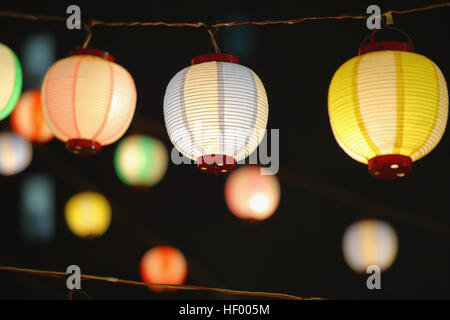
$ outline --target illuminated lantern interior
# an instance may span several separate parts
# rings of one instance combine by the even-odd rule
[[[94,154],[100,151],[101,147],[112,143],[119,139],[129,127],[134,114],[136,103],[136,90],[134,82],[130,74],[121,66],[113,62],[114,58],[106,52],[93,49],[78,49],[73,51],[72,56],[58,61],[50,68],[45,77],[41,90],[44,116],[50,128],[57,138],[65,142],[68,149],[77,154]]]
[[[448,114],[448,92],[445,79],[438,66],[429,59],[414,52],[412,46],[406,43],[393,41],[372,42],[360,48],[360,55],[349,60],[338,69],[333,77],[329,88],[328,107],[330,120],[334,135],[341,148],[353,159],[368,165],[369,173],[373,176],[383,178],[397,178],[407,176],[412,171],[412,163],[426,155],[438,144],[445,130]]]
[[[114,160],[116,172],[121,181],[128,185],[139,187],[149,187],[155,185],[162,179],[167,169],[168,163],[168,153],[163,143],[157,139],[143,135],[133,135],[127,137],[118,144],[115,153]]]
[[[14,52],[4,44],[0,43],[0,120],[2,120],[9,116],[18,101],[22,88],[22,71],[19,60]]]
[[[109,227],[111,220],[111,208],[107,199],[101,194],[94,192],[82,192],[70,198],[65,207],[65,216],[67,225],[74,234],[80,237],[89,238],[98,237],[104,234]]]
[[[0,134],[0,174],[7,176],[13,175],[19,173],[27,168],[31,162],[33,152],[31,144],[27,141],[22,139],[12,132],[4,132]]]
[[[280,185],[278,179],[273,175],[261,175],[261,168],[257,166],[244,166],[233,172],[227,179],[225,187],[225,198],[228,208],[233,214],[242,219],[255,220],[264,220],[268,218],[274,213],[278,206],[280,199]]]
[[[148,251],[143,257],[140,264],[140,271],[143,282],[158,284],[166,284],[179,285],[184,283],[187,275],[187,262],[181,251],[169,246],[157,246]],[[161,287],[155,286],[148,286],[153,290],[157,291],[168,290]]]
[[[365,273],[368,266],[373,265],[377,265],[382,271],[388,269],[392,264],[396,257],[398,249],[398,241],[396,233],[391,225],[381,220],[362,220],[351,225],[345,232],[342,243],[344,258],[350,268],[358,273]]]
[[[174,145],[182,154],[191,159],[196,160],[199,170],[211,173],[219,173],[231,171],[235,166],[235,162],[245,158],[255,150],[264,136],[268,115],[268,102],[264,87],[258,76],[250,69],[239,64],[239,59],[231,55],[225,54],[206,54],[192,59],[192,65],[183,69],[172,78],[166,90],[164,101],[164,118],[169,137]]]
[[[24,139],[30,141],[41,143],[45,143],[53,139],[53,134],[48,127],[44,118],[42,110],[41,97],[40,91],[36,90],[31,90],[23,93],[10,117],[11,125],[14,132]]]

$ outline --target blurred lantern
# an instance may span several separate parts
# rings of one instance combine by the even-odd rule
[[[10,117],[11,125],[14,132],[24,139],[30,141],[41,143],[45,143],[53,139],[53,135],[46,123],[42,112],[41,95],[40,91],[36,90],[31,90],[23,93]]]
[[[128,128],[134,114],[136,102],[136,90],[134,82],[129,73],[121,66],[113,62],[114,58],[108,53],[93,49],[75,49],[70,57],[57,61],[48,71],[43,82],[42,91],[43,112],[48,125],[57,138],[65,142],[68,149],[77,154],[94,154],[100,151],[101,147],[112,143],[119,139]]]
[[[152,248],[143,257],[140,264],[140,269],[141,277],[144,282],[158,284],[163,284],[180,285],[184,283],[187,275],[187,263],[185,258],[179,250],[169,246],[160,246]],[[168,290],[158,286],[148,286],[153,290],[157,291]]]
[[[141,135],[132,135],[127,137],[118,144],[115,153],[114,160],[116,172],[120,179],[126,184],[138,187],[149,187],[158,183],[162,178],[167,170],[168,160],[167,150],[162,142],[152,137]]]
[[[80,237],[87,237],[89,238],[98,237],[104,234],[109,227],[111,220],[111,208],[107,199],[101,194],[94,192],[82,192],[70,198],[65,207],[65,214],[66,222],[70,230],[76,235]]]
[[[260,170],[262,168],[255,166],[244,166],[232,173],[227,179],[225,187],[225,200],[230,211],[239,218],[250,220],[264,220],[268,218],[274,213],[278,206],[280,199],[280,187],[278,179],[273,175],[261,175]]]
[[[412,171],[412,163],[429,153],[439,142],[445,130],[448,113],[448,94],[445,80],[439,68],[428,58],[413,52],[412,44],[394,41],[374,41],[360,47],[359,55],[346,62],[338,69],[333,77],[329,88],[328,107],[331,126],[337,142],[346,153],[354,159],[368,165],[369,173],[373,176],[383,178],[403,177]]]
[[[381,270],[385,270],[389,268],[396,258],[398,247],[398,242],[396,233],[390,224],[380,220],[362,220],[351,225],[345,232],[342,243],[343,249],[343,253],[345,260],[351,269],[359,273],[365,273],[368,266],[373,265],[377,265]]]
[[[9,116],[18,101],[22,88],[22,71],[19,60],[14,52],[8,47],[0,43],[0,121]]]
[[[22,237],[29,242],[48,242],[53,239],[55,228],[55,188],[52,180],[47,174],[35,174],[25,178],[22,184],[21,191],[21,227]]]
[[[32,158],[32,147],[30,143],[22,139],[15,134],[11,132],[4,132],[0,134],[0,174],[7,176],[13,175],[18,173],[22,171],[28,167],[31,162]]]
[[[245,158],[255,150],[263,138],[268,118],[268,102],[264,87],[260,79],[253,71],[246,67],[238,64],[239,59],[231,55],[225,54],[205,54],[192,59],[192,66],[187,67],[176,74],[169,83],[164,97],[164,114],[165,122],[170,139],[177,149],[184,155],[189,158],[197,161],[199,169],[206,172],[217,173],[230,171],[234,168],[235,162]]]

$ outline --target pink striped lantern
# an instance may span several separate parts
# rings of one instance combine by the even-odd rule
[[[115,142],[127,131],[134,114],[137,95],[134,81],[130,74],[122,67],[114,62],[114,58],[109,53],[94,49],[75,49],[70,57],[59,60],[48,71],[42,84],[42,106],[45,119],[49,127],[58,139],[66,143],[67,149],[76,154],[94,154],[100,151],[101,147]]]

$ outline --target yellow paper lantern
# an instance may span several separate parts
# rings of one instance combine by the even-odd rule
[[[14,132],[24,139],[30,141],[41,143],[46,143],[53,139],[53,134],[48,127],[42,111],[41,94],[39,90],[31,90],[23,93],[10,117],[11,126]]]
[[[66,222],[70,230],[77,236],[89,238],[98,237],[104,234],[109,227],[111,220],[111,208],[107,199],[101,194],[94,192],[82,192],[70,198],[65,207],[65,214]]]
[[[225,189],[225,198],[227,205],[231,212],[239,218],[247,220],[264,220],[268,218],[274,213],[278,206],[280,199],[280,185],[275,175],[261,175],[259,166],[244,166],[231,173],[226,182]]]
[[[20,96],[22,88],[22,71],[20,63],[15,53],[8,47],[0,42],[0,120],[7,118],[14,108]]]
[[[388,178],[404,177],[412,170],[412,163],[429,153],[439,142],[445,130],[448,114],[448,94],[446,82],[442,73],[435,63],[423,56],[412,52],[412,46],[402,42],[387,41],[383,42],[372,42],[360,48],[360,55],[351,59],[342,65],[333,76],[329,89],[328,108],[331,125],[335,138],[342,149],[354,159],[368,165],[369,173],[375,177]]]
[[[136,90],[134,82],[130,74],[121,66],[113,62],[114,58],[108,53],[93,49],[77,49],[72,52],[72,56],[58,61],[50,68],[45,77],[42,87],[42,102],[44,115],[48,125],[57,138],[65,142],[68,149],[74,153],[89,154],[97,153],[104,146],[112,143],[119,139],[129,127],[134,114],[136,103]]]
[[[388,269],[392,264],[396,257],[398,249],[398,240],[396,232],[391,225],[386,222],[379,220],[367,219],[355,223],[348,227],[344,234],[342,244],[343,254],[346,262],[351,269],[358,273],[365,273],[369,265],[377,265],[382,271]]]
[[[168,163],[168,153],[163,143],[155,138],[143,135],[131,135],[122,140],[117,146],[114,157],[114,161],[116,172],[123,183],[140,188],[153,186],[159,182],[163,177],[167,169]]]
[[[143,282],[158,284],[164,284],[179,285],[184,283],[187,275],[187,262],[183,254],[178,249],[168,246],[157,246],[148,251],[141,260],[140,267],[140,271]],[[167,290],[158,286],[149,286],[153,290],[158,291]]]
[[[27,141],[22,139],[12,132],[4,132],[0,134],[0,174],[7,176],[13,175],[19,173],[27,168],[31,162],[33,152],[31,144]]]
[[[264,87],[258,76],[250,69],[239,64],[239,59],[231,55],[225,54],[206,54],[192,59],[192,66],[184,68],[173,77],[167,87],[164,100],[164,118],[169,137],[176,148],[185,156],[196,161],[199,169],[205,172],[216,173],[227,172],[234,168],[235,162],[245,158],[255,150],[263,138],[268,118],[268,102]]]

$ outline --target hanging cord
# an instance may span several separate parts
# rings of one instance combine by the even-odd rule
[[[210,37],[211,43],[215,53],[217,53],[216,54],[221,52],[219,47],[217,43],[216,36],[218,29],[218,27],[213,27],[216,21],[215,18],[211,17],[209,19],[208,17],[208,22],[204,23],[204,25]]]
[[[184,285],[156,284],[130,280],[125,280],[114,277],[105,277],[89,275],[80,275],[81,280],[95,280],[139,286],[157,286],[163,288],[169,289],[192,290],[217,292],[232,295],[252,296],[292,300],[328,300],[324,298],[300,297],[293,295],[281,293],[259,292],[248,291],[217,288],[206,287],[202,286]],[[54,271],[38,270],[26,268],[21,268],[6,266],[0,266],[0,270],[21,273],[25,273],[42,276],[51,277],[63,278],[67,276],[67,274],[63,272]],[[69,294],[69,298],[73,297],[71,291]]]
[[[92,38],[92,26],[93,28],[92,22],[86,23],[88,24],[83,23],[83,29],[84,29],[86,33],[86,37],[84,42],[82,46],[82,48],[87,48],[87,47],[90,42]]]

